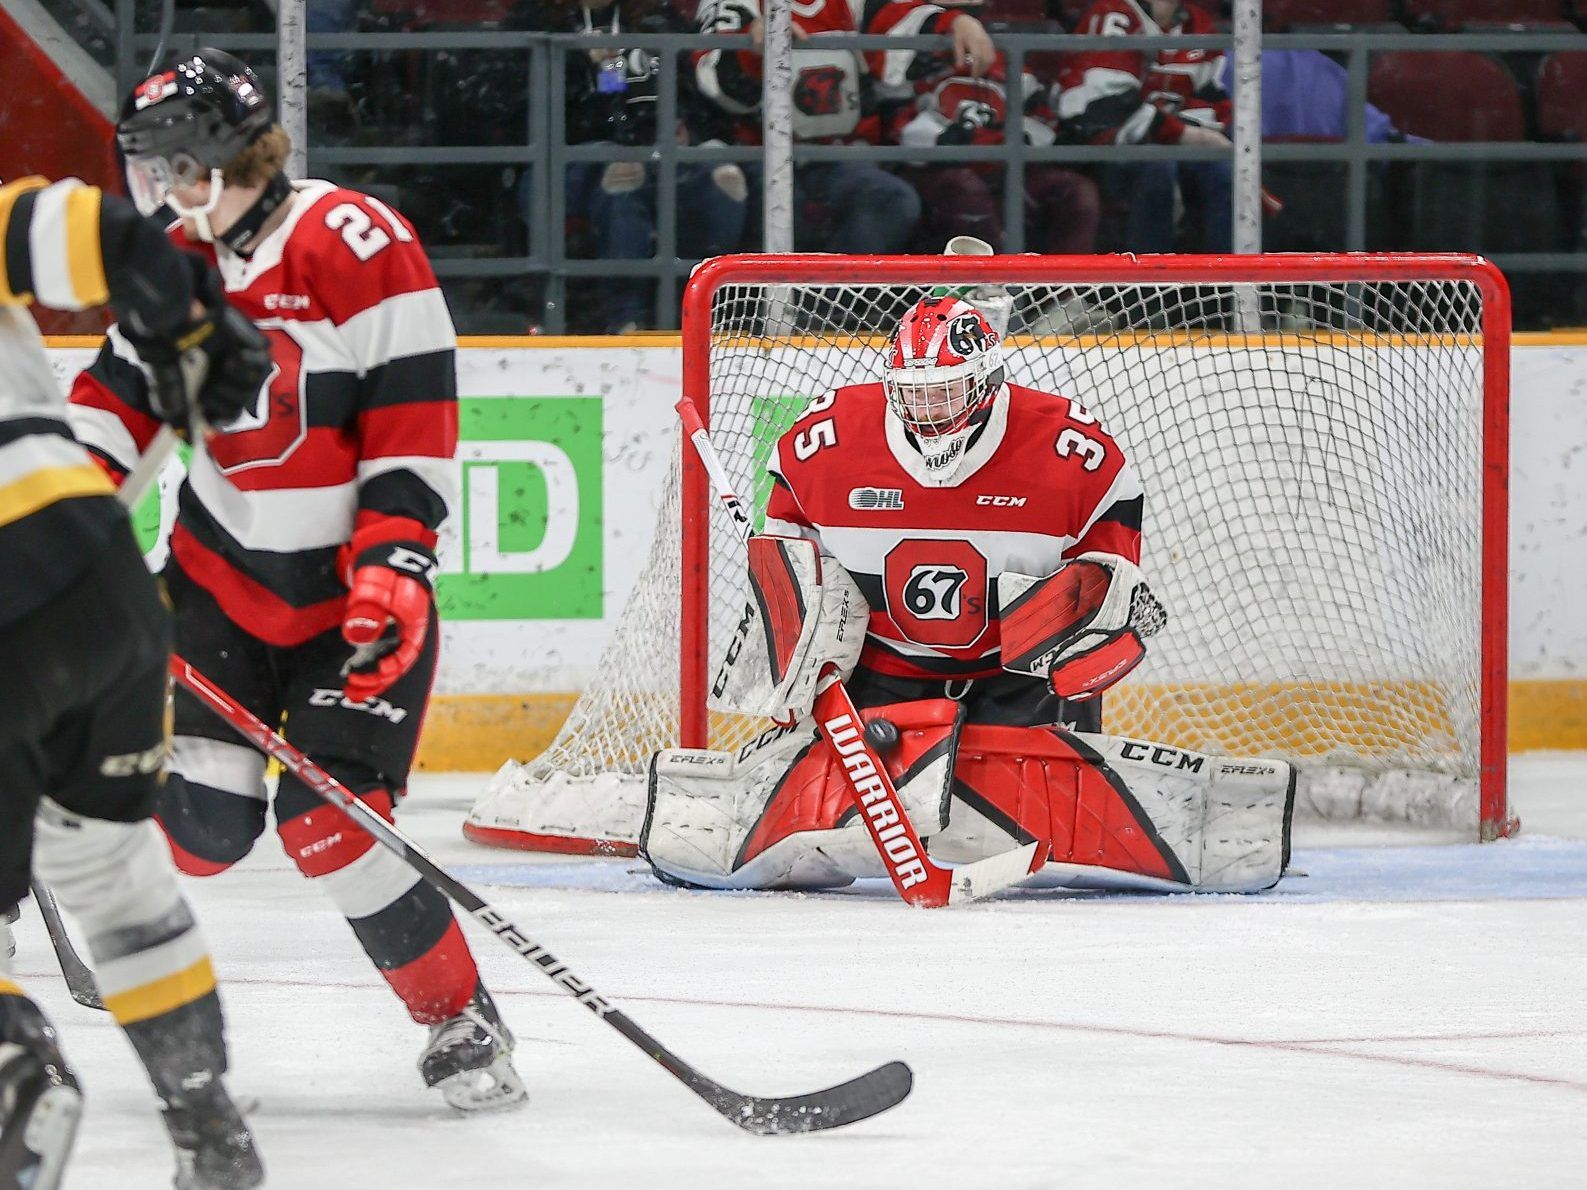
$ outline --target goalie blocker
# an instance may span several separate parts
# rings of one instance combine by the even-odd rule
[[[1137,739],[1037,728],[964,723],[962,705],[945,698],[865,709],[868,737],[885,759],[905,810],[933,860],[966,864],[1038,839],[1049,843],[1051,858],[1029,886],[1170,891],[1253,892],[1274,886],[1287,867],[1295,778],[1284,761],[1216,757]],[[652,761],[640,851],[665,882],[717,889],[825,889],[887,874],[848,796],[840,758],[807,719],[792,728],[771,730],[735,754],[693,750],[663,750]]]

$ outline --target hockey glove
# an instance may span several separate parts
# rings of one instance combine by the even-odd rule
[[[348,699],[358,703],[382,694],[411,668],[421,652],[430,623],[432,585],[437,563],[433,552],[418,542],[386,541],[362,550],[353,562],[349,594],[342,624],[342,636],[355,650],[343,669],[344,691]]]
[[[1145,583],[1138,566],[1117,555],[1089,551],[1043,579],[1004,571],[998,580],[1004,670],[1046,678],[1055,694],[1071,701],[1087,700],[1123,678],[1145,657],[1145,639],[1159,631],[1167,621],[1166,612]]]
[[[199,315],[166,333],[142,333],[127,323],[121,329],[149,370],[151,410],[161,420],[181,430],[188,430],[198,414],[209,425],[223,430],[244,414],[255,411],[273,365],[268,341],[255,325],[226,301],[219,274],[194,255],[185,254],[192,263]]]

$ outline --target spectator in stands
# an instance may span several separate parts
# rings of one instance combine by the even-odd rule
[[[1095,144],[1149,144],[1230,147],[1225,131],[1232,114],[1230,98],[1220,82],[1223,53],[1199,49],[1133,51],[1121,48],[1071,54],[1055,87],[1060,128],[1066,139]],[[1166,252],[1174,249],[1176,192],[1181,189],[1198,199],[1202,217],[1201,250],[1226,253],[1231,248],[1231,164],[1225,160],[1213,161],[1121,163],[1105,170],[1104,187],[1129,203],[1125,247],[1137,252]],[[1080,20],[1075,32],[1095,36],[1205,35],[1215,32],[1213,18],[1197,5],[1179,0],[1096,0]]]
[[[1348,134],[1347,69],[1317,50],[1266,50],[1261,53],[1262,89],[1262,135],[1265,140],[1343,140]],[[1383,111],[1369,103],[1365,107],[1365,136],[1368,143],[1430,143],[1427,139],[1401,132]],[[1225,57],[1220,78],[1223,89],[1233,93],[1233,64]]]
[[[606,142],[623,146],[654,145],[659,135],[675,137],[679,144],[701,143],[704,125],[699,97],[680,71],[677,126],[659,130],[656,120],[660,55],[647,49],[603,49],[571,52],[567,58],[566,110],[568,144]],[[588,220],[596,256],[602,259],[649,259],[656,240],[657,167],[640,161],[572,162],[564,173],[568,216]],[[676,239],[678,256],[689,260],[737,250],[745,223],[747,186],[743,170],[734,163],[679,163],[676,168]],[[664,0],[620,0],[600,8],[559,0],[530,0],[515,7],[510,26],[558,32],[669,33],[689,31],[687,22]],[[601,278],[599,287],[606,333],[623,333],[654,325],[651,280],[644,278]]]
[[[918,96],[915,104],[901,106],[890,120],[891,139],[902,145],[1002,145],[1008,107],[1005,61],[1000,53],[985,77],[978,79],[958,71],[943,55],[921,53],[910,69]],[[926,231],[934,252],[956,235],[973,236],[1004,252],[1002,165],[943,163],[908,167],[902,171],[924,200]],[[1080,254],[1093,252],[1100,215],[1100,200],[1095,182],[1082,174],[1055,165],[1028,163],[1025,170],[1026,247],[1041,253]],[[1026,72],[1016,102],[1020,107],[1022,134],[1027,144],[1046,146],[1054,143],[1053,117],[1037,80]]]
[[[838,33],[914,35],[939,33],[953,36],[953,60],[973,78],[985,76],[996,54],[982,24],[972,15],[913,0],[882,0],[857,7],[843,0],[818,0],[792,6],[793,38],[802,45],[795,59],[793,135],[799,141],[835,144],[880,144],[884,138],[884,107],[914,98],[906,71],[911,54],[819,49],[820,35]],[[794,233],[798,248],[850,254],[896,253],[908,247],[920,214],[920,200],[908,182],[871,162],[809,162],[795,168]],[[693,56],[698,89],[724,115],[731,137],[741,143],[759,144],[763,30],[759,0],[707,0],[700,9],[700,30],[717,34],[744,33],[753,47],[744,51],[711,49]]]

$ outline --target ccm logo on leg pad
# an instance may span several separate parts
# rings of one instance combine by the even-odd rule
[[[336,706],[362,712],[386,719],[394,724],[400,724],[408,715],[407,709],[395,706],[383,698],[376,696],[361,702],[348,699],[341,689],[316,688],[309,696],[309,705],[317,707],[331,707]]]

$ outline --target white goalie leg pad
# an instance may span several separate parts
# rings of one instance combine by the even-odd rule
[[[1295,784],[1295,770],[1286,762],[1262,758],[1236,758],[1203,754],[1128,737],[1079,734],[1124,781],[1163,841],[1179,857],[1194,890],[1210,892],[1253,892],[1273,887],[1287,866]]]
[[[99,989],[114,1012],[118,996],[187,972],[197,981],[208,977],[209,949],[181,891],[165,840],[151,819],[135,823],[114,822],[74,815],[49,799],[42,800],[36,819],[35,873],[85,929]]]
[[[845,886],[857,878],[884,877],[888,873],[854,805],[837,757],[807,718],[793,729],[770,732],[736,754],[695,750],[666,750],[652,761],[648,812],[639,849],[663,878],[708,888],[810,890]],[[946,823],[952,749],[946,747],[912,771],[899,789],[900,800],[917,832],[924,836],[941,830]]]
[[[1274,886],[1287,866],[1295,783],[1294,769],[1283,761],[1213,756],[1128,737],[1065,732],[1058,739],[1074,742],[1074,760],[1099,770],[1107,784],[1088,784],[1048,761],[1048,790],[1039,789],[1037,774],[1028,770],[1022,790],[982,801],[998,802],[1003,812],[991,816],[967,801],[953,800],[948,828],[930,841],[930,856],[942,862],[969,862],[1002,852],[1030,837],[1047,838],[1055,845],[1053,858],[1030,882],[1031,886],[1169,891],[1254,892]],[[1128,832],[1137,848],[1144,830],[1151,843],[1145,854],[1158,863],[1129,865],[1130,845],[1106,849],[1122,861],[1110,866],[1072,862],[1075,851],[1095,854],[1097,831]],[[973,763],[960,774],[967,787],[992,795],[988,782],[1001,770],[997,762],[979,770]],[[1020,806],[1015,816],[1005,812],[1010,803]]]
[[[785,724],[809,714],[821,672],[831,664],[845,680],[859,661],[870,609],[846,568],[808,539],[763,534],[752,537],[747,548],[752,599],[746,606],[709,699],[713,709],[771,718]]]

